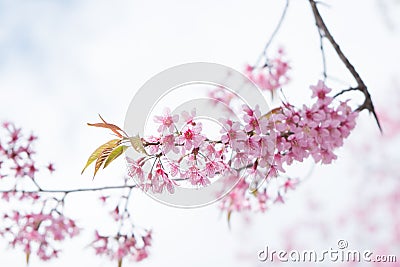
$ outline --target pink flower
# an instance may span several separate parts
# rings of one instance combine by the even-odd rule
[[[116,221],[118,221],[122,219],[122,214],[121,214],[118,206],[116,206],[110,213],[112,218]]]
[[[193,148],[199,148],[202,143],[202,142],[206,140],[206,137],[202,135],[201,134],[202,127],[201,123],[195,123],[195,125],[190,125],[184,129],[182,133],[178,138],[178,143],[182,145],[183,145],[185,150],[189,150]]]
[[[223,129],[219,132],[223,133],[221,140],[224,144],[228,144],[229,143],[234,150],[239,150],[243,148],[243,142],[246,140],[247,136],[245,132],[240,128],[240,123],[238,122],[233,122],[232,120],[228,119],[222,121],[223,125]]]
[[[233,158],[232,163],[233,167],[237,169],[242,167],[246,166],[249,160],[250,160],[249,156],[250,156],[249,154],[243,151],[237,151],[234,157]]]
[[[28,140],[27,138],[28,143],[31,143],[38,139],[38,137],[32,134],[28,137]]]
[[[289,82],[288,72],[290,69],[289,63],[284,59],[284,52],[282,48],[280,48],[277,57],[272,59],[268,61],[266,65],[260,68],[256,68],[249,65],[245,66],[245,75],[257,85],[261,90],[265,90],[273,92]]]
[[[91,245],[94,249],[97,255],[103,255],[108,257],[111,259],[115,259],[121,262],[128,257],[133,261],[138,262],[148,257],[149,252],[148,251],[151,244],[151,231],[145,230],[142,235],[137,232],[134,233],[134,229],[133,226],[127,234],[118,233],[116,236],[101,236],[96,230],[95,234],[95,238]],[[142,242],[137,242],[137,240],[142,240]]]
[[[179,115],[171,115],[169,107],[164,110],[164,115],[162,116],[155,116],[154,121],[161,124],[158,129],[159,134],[160,133],[162,133],[166,130],[167,130],[171,133],[173,133],[175,129],[175,123],[177,123],[179,119]]]
[[[251,205],[247,194],[249,185],[246,183],[244,179],[241,179],[231,192],[225,197],[222,199],[221,204],[221,208],[229,213],[233,211],[237,211],[238,212],[251,209]],[[232,175],[232,179],[236,179],[236,177]]]
[[[149,152],[147,153],[154,154],[159,153],[161,143],[160,142],[161,138],[156,136],[146,136],[148,137],[144,138],[143,139],[146,145],[146,150]]]
[[[221,173],[223,171],[224,165],[222,162],[218,161],[207,161],[205,167],[204,171],[207,176],[208,177],[213,178],[217,173]]]
[[[36,172],[38,171],[33,163],[30,164],[26,166],[28,170],[27,175],[31,178],[33,179],[35,175]]]
[[[259,106],[257,104],[254,110],[250,108],[246,105],[243,106],[243,112],[244,110],[245,114],[243,118],[246,123],[245,127],[245,131],[249,133],[250,132],[255,131],[256,135],[257,134],[265,133],[267,130],[268,123],[265,118],[261,118],[261,113],[259,109]]]
[[[214,104],[222,104],[230,110],[230,104],[233,98],[235,98],[236,95],[227,89],[223,87],[219,87],[219,86],[212,90],[208,93],[208,97],[212,99]]]
[[[173,194],[175,190],[176,183],[170,179],[169,179],[168,175],[165,171],[160,163],[158,163],[156,168],[155,175],[153,176],[151,180],[152,188],[153,192],[158,193],[162,193],[164,189],[165,187],[169,193]]]
[[[316,97],[320,100],[320,102],[326,105],[331,103],[333,99],[332,97],[328,97],[326,96],[330,91],[331,93],[331,89],[326,86],[322,80],[318,81],[317,85],[313,86],[310,86],[310,87],[313,92],[312,96],[313,98]]]
[[[186,124],[195,124],[194,119],[196,116],[196,111],[194,108],[190,113],[186,111],[183,111],[182,113],[182,117],[184,120]]]
[[[139,181],[143,183],[144,181],[144,172],[142,168],[143,160],[143,158],[141,158],[135,161],[136,160],[131,159],[128,157],[126,157],[128,168],[128,173],[130,177],[134,177],[136,176],[139,180]]]
[[[55,171],[54,164],[53,163],[49,163],[46,168],[47,168],[50,173],[53,173]]]
[[[166,154],[171,151],[176,154],[180,151],[179,150],[175,144],[175,136],[172,134],[168,134],[170,135],[163,136],[161,139],[162,147],[162,151],[165,155]]]
[[[67,237],[71,238],[79,234],[79,228],[76,226],[74,221],[56,212],[53,212],[49,214],[40,213],[24,214],[14,211],[12,214],[4,216],[4,223],[14,225],[11,227],[6,227],[4,230],[0,228],[0,236],[7,232],[13,236],[9,243],[13,246],[20,246],[24,248],[25,253],[35,253],[41,260],[48,260],[58,256],[58,250],[54,249],[55,242],[56,243],[63,240]]]
[[[20,137],[21,133],[21,129],[19,128],[15,128],[15,127],[12,123],[10,128],[9,129],[10,135],[10,139],[8,143],[9,144],[16,144]]]
[[[284,199],[281,193],[279,191],[278,194],[274,201],[274,203],[282,203],[283,204],[284,203]]]
[[[11,167],[11,169],[15,170],[15,174],[14,174],[16,178],[19,177],[23,177],[25,176],[25,172],[23,166],[21,166],[16,163],[15,166]]]
[[[170,169],[170,173],[172,177],[176,177],[180,172],[179,164],[173,161],[170,161],[169,164]]]
[[[209,184],[210,184],[210,182],[206,175],[202,172],[201,172],[197,166],[193,165],[194,166],[189,167],[187,171],[184,173],[184,177],[188,179],[189,179],[192,185],[198,185],[205,186]]]
[[[290,190],[294,190],[298,184],[299,182],[299,180],[297,179],[287,179],[283,185],[283,187],[285,194],[290,188]]]
[[[107,200],[109,197],[110,196],[100,196],[99,198],[102,203],[105,204]]]
[[[270,199],[266,191],[266,189],[265,188],[262,192],[258,192],[257,195],[257,197],[259,208],[261,212],[265,212],[267,209],[267,201]]]

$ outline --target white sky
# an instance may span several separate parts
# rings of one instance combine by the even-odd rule
[[[90,152],[110,136],[103,131],[87,127],[85,122],[95,122],[99,112],[109,121],[122,125],[128,105],[136,90],[149,78],[168,67],[184,63],[198,61],[215,62],[239,69],[246,63],[255,61],[278,20],[284,3],[280,1],[257,0],[253,1],[220,0],[186,1],[149,1],[0,1],[0,120],[11,120],[28,131],[32,130],[40,137],[37,148],[39,161],[46,163],[50,160],[56,164],[57,171],[50,180],[44,175],[42,179],[47,187],[70,188],[112,185],[124,174],[124,164],[122,160],[102,172],[92,181],[90,171],[81,177],[80,172]],[[182,210],[163,206],[140,193],[134,195],[131,207],[137,224],[154,229],[154,244],[149,258],[139,265],[148,266],[258,266],[256,252],[267,244],[279,246],[282,242],[282,231],[289,223],[309,216],[304,213],[307,198],[310,194],[328,204],[326,214],[327,218],[347,202],[346,193],[353,194],[347,163],[357,157],[345,151],[333,166],[317,166],[312,177],[291,195],[287,204],[274,206],[266,215],[254,215],[250,226],[237,216],[232,217],[233,230],[229,231],[225,219],[220,216],[216,205],[194,210]],[[381,104],[400,73],[398,69],[400,40],[398,31],[392,31],[386,26],[377,1],[369,0],[326,1],[331,7],[321,9],[328,26],[369,87],[372,95]],[[292,81],[285,89],[286,97],[296,105],[308,101],[310,94],[307,88],[318,80],[322,71],[318,37],[308,1],[292,0],[286,19],[270,50],[271,55],[280,43],[285,47],[293,69],[291,73]],[[46,264],[31,258],[31,266],[117,266],[106,259],[95,257],[90,249],[84,249],[92,237],[91,226],[107,228],[109,224],[106,212],[97,201],[98,193],[72,195],[67,203],[67,215],[77,219],[81,226],[87,230],[78,238],[64,244],[61,257]],[[24,266],[25,256],[18,250],[5,250],[6,244],[0,240],[0,266]],[[330,48],[327,50],[328,72],[339,80],[352,81]],[[400,11],[398,4],[388,11],[394,21]],[[370,124],[368,130],[377,135],[375,123],[364,114]],[[363,138],[363,133],[359,131],[346,144]],[[330,83],[345,89],[348,84]],[[338,191],[344,197],[337,200]],[[6,207],[0,202],[0,210]],[[393,5],[394,1],[385,0]]]

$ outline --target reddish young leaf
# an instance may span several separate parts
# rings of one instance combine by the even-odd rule
[[[119,127],[113,124],[108,123],[104,120],[100,114],[98,114],[100,118],[103,122],[104,123],[110,125],[118,131],[123,132],[121,133],[125,134],[125,138],[126,137],[128,136],[124,130],[123,130]]]
[[[122,138],[125,134],[126,137],[128,135],[119,127],[113,124],[108,123],[102,118],[100,114],[99,115],[100,119],[104,122],[102,123],[86,123],[90,126],[105,128],[109,129],[115,133],[118,137]]]

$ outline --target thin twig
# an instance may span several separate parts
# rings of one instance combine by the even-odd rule
[[[289,4],[289,0],[286,0],[286,3],[280,18],[277,25],[274,30],[267,42],[262,52],[254,65],[254,67],[258,66],[260,62],[263,57],[267,57],[267,51],[273,40],[276,35],[281,27],[287,12]]]
[[[46,189],[30,190],[32,191],[26,190],[14,190],[16,189],[8,190],[0,190],[0,193],[10,193],[14,192],[27,193],[62,193],[66,194],[79,192],[96,191],[111,190],[129,188],[134,188],[138,186],[136,185],[120,185],[118,186],[109,186],[93,188],[83,188],[66,190],[58,189]]]
[[[317,6],[317,3],[313,0],[309,0],[313,13],[318,30],[323,32],[323,37],[327,39],[330,42],[340,59],[354,78],[357,83],[357,89],[363,93],[365,97],[363,104],[358,107],[356,111],[361,111],[365,109],[372,113],[374,117],[381,132],[383,132],[378,118],[369,92],[367,87],[358,73],[345,55],[342,51],[340,47],[331,34],[322,18]]]
[[[324,37],[320,29],[318,32],[319,33],[320,41],[320,48],[322,57],[323,73],[324,82],[326,82],[327,76],[327,72],[326,57],[325,52],[324,45],[323,41]]]
[[[345,89],[334,95],[334,99],[335,98],[347,92],[352,91],[358,90],[359,92],[359,88],[357,87],[353,87]]]

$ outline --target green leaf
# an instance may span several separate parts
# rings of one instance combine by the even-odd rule
[[[137,136],[131,137],[129,139],[133,148],[138,152],[143,154],[148,155],[148,154],[145,149],[143,145],[142,141],[139,135],[135,135]]]
[[[98,171],[102,165],[109,156],[113,150],[114,148],[115,147],[110,147],[105,149],[104,149],[100,155],[97,159],[95,164],[95,168],[93,178],[93,180],[95,176]]]
[[[113,139],[104,144],[99,147],[92,153],[87,162],[81,173],[82,174],[88,166],[96,160],[98,160],[102,154],[104,150],[108,148],[112,148],[112,149],[119,145],[121,141],[120,139]]]
[[[106,168],[110,163],[121,155],[128,147],[123,145],[124,146],[119,146],[112,151],[107,158],[104,164],[104,167],[102,168]]]

